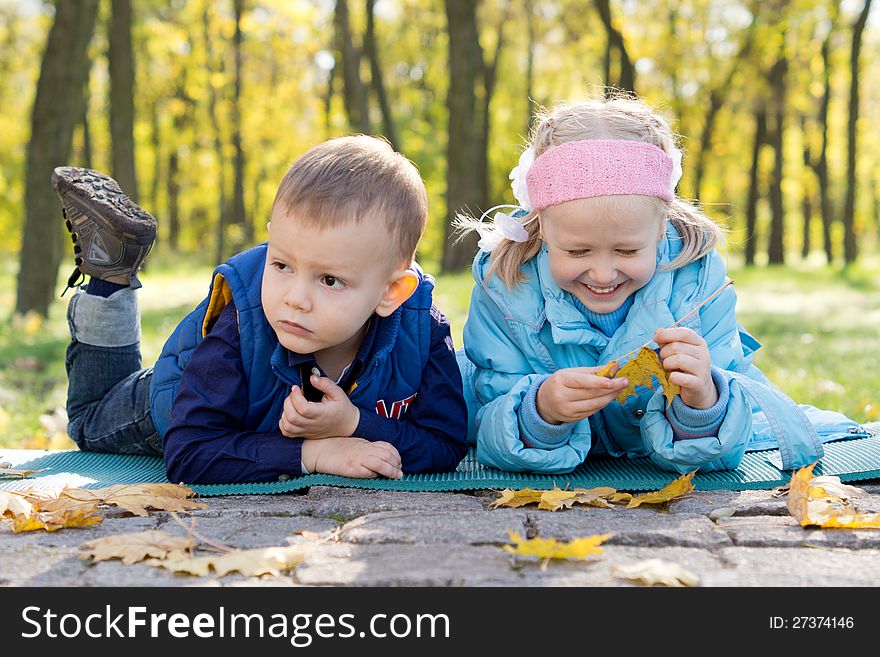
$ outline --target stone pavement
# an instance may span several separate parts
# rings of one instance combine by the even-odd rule
[[[699,576],[701,586],[880,586],[880,530],[826,530],[801,528],[787,513],[784,498],[772,498],[769,491],[698,491],[663,508],[612,509],[580,508],[551,512],[529,507],[514,509],[489,509],[496,495],[493,491],[441,492],[398,492],[314,486],[298,494],[211,497],[201,498],[208,508],[192,512],[196,531],[210,540],[239,548],[286,545],[290,542],[306,545],[306,557],[290,575],[250,578],[235,574],[220,578],[179,575],[142,564],[124,565],[117,560],[90,564],[76,556],[82,543],[106,535],[160,528],[176,535],[186,533],[166,512],[154,512],[146,519],[115,509],[106,511],[104,523],[93,527],[13,534],[5,523],[0,529],[0,586],[52,587],[57,586],[523,586],[631,586],[630,582],[612,576],[612,567],[655,557],[675,562]],[[501,546],[508,543],[507,529],[524,535],[567,540],[591,534],[613,533],[602,554],[590,561],[553,562],[544,570],[537,564],[514,563]],[[855,483],[869,494],[855,500],[860,511],[880,512],[880,480]]]

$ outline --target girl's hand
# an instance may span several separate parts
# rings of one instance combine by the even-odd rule
[[[611,379],[593,374],[599,367],[580,367],[562,369],[553,373],[541,384],[536,397],[536,404],[539,415],[548,423],[555,424],[579,421],[594,414],[607,406],[628,383],[627,378]]]
[[[292,386],[290,395],[285,399],[282,415],[279,421],[279,427],[283,435],[293,438],[316,439],[345,436],[351,436],[356,429],[360,419],[360,411],[353,405],[344,391],[329,378],[312,375],[310,381],[314,387],[324,393],[322,402],[311,402],[307,400],[299,386]]]
[[[681,327],[666,329],[658,329],[654,335],[654,340],[661,348],[659,356],[664,369],[670,372],[669,377],[670,382],[680,386],[680,397],[687,406],[697,409],[708,409],[718,402],[718,392],[711,376],[711,364],[709,351],[706,341],[692,329]]]

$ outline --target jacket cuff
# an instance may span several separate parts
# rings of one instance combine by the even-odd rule
[[[715,405],[707,409],[695,409],[688,406],[681,400],[680,396],[676,396],[666,412],[667,418],[673,429],[675,439],[686,439],[699,438],[717,435],[718,430],[724,420],[729,400],[729,386],[727,380],[713,365],[711,373],[719,398]]]
[[[546,422],[538,413],[536,401],[538,389],[549,376],[542,376],[533,382],[523,398],[517,414],[521,439],[527,447],[543,449],[554,449],[566,443],[569,438],[573,428],[573,423],[564,423],[557,425]]]

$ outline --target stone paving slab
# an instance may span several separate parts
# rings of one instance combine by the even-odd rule
[[[698,491],[683,499],[658,507],[598,509],[578,507],[553,513],[532,507],[489,509],[497,494],[491,491],[426,493],[315,487],[294,494],[204,497],[207,508],[178,516],[184,524],[194,517],[196,531],[209,540],[238,548],[302,544],[305,559],[292,573],[276,577],[250,578],[239,575],[199,577],[179,575],[143,564],[124,565],[119,562],[90,563],[77,557],[82,544],[94,538],[158,528],[180,536],[186,532],[167,512],[155,512],[143,519],[116,508],[106,510],[104,523],[93,527],[13,534],[5,523],[0,528],[0,586],[169,586],[173,587],[250,586],[632,586],[612,573],[613,567],[649,558],[664,558],[695,572],[705,586],[880,586],[880,530],[827,530],[802,528],[786,513],[785,498],[773,498],[768,491]],[[513,558],[500,547],[508,543],[509,529],[523,535],[568,540],[592,534],[612,533],[601,554],[587,562],[552,562],[543,570],[538,563]],[[855,500],[863,511],[880,510],[880,484],[861,485],[868,495]]]

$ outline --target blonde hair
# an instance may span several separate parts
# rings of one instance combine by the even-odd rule
[[[382,226],[376,229],[388,231],[395,264],[410,265],[427,223],[427,194],[421,176],[413,163],[393,149],[384,139],[363,135],[356,135],[331,139],[310,149],[291,165],[280,184],[273,202],[272,211],[296,212],[297,220],[319,228],[369,221],[381,220]]]
[[[529,142],[536,158],[551,148],[567,142],[594,139],[615,139],[641,141],[657,146],[667,152],[675,145],[675,136],[665,119],[648,105],[628,95],[619,95],[608,98],[592,99],[562,104],[550,110],[544,109],[533,121]],[[666,218],[674,225],[682,240],[682,252],[663,268],[668,270],[682,267],[708,254],[722,239],[722,230],[696,206],[676,196],[671,203],[656,199],[661,209],[664,205]],[[524,241],[519,242],[503,239],[491,253],[491,264],[485,280],[496,274],[510,288],[522,280],[521,265],[536,256],[541,246],[539,221],[532,221],[538,213],[531,211],[522,219],[529,237]],[[469,217],[460,217],[456,225],[465,230],[474,230],[479,222]],[[621,200],[632,197],[613,197]]]

